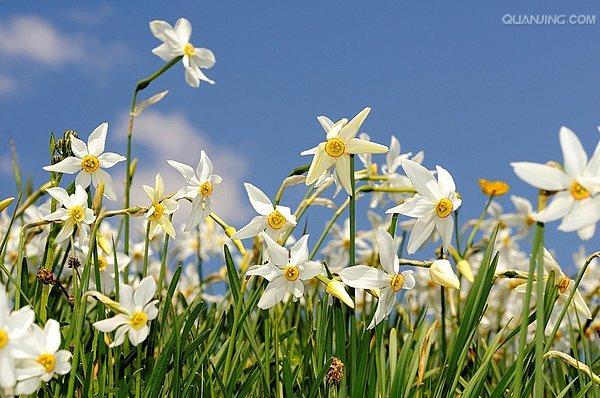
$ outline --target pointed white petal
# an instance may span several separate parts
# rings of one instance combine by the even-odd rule
[[[569,188],[571,180],[568,175],[558,168],[548,165],[529,162],[513,162],[511,165],[516,175],[522,180],[536,188],[545,190],[554,191],[564,190]]]
[[[574,176],[578,176],[583,173],[588,160],[587,155],[580,141],[575,133],[567,127],[562,126],[559,133],[560,142],[564,160],[564,167],[567,174]]]
[[[362,265],[358,265],[356,266],[349,267],[342,269],[339,273],[340,277],[345,284],[351,287],[356,288],[368,289],[381,288],[390,285],[391,277],[386,273],[373,267]]]
[[[76,157],[68,157],[55,164],[43,167],[43,170],[47,171],[56,172],[67,174],[73,174],[81,170],[82,160]]]
[[[415,189],[419,194],[428,198],[435,202],[437,202],[441,197],[441,193],[437,182],[434,178],[431,172],[421,165],[410,160],[404,160],[401,164],[405,172]]]

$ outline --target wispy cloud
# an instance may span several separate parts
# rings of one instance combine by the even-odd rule
[[[50,21],[36,15],[17,15],[4,19],[0,18],[0,68],[0,94],[27,86],[27,82],[20,82],[18,76],[23,71],[34,70],[38,72],[49,69],[54,70],[64,67],[76,65],[85,67],[79,69],[94,77],[94,81],[100,85],[103,80],[97,78],[99,73],[107,73],[117,62],[127,62],[130,58],[130,52],[124,43],[103,41],[91,33],[73,29],[67,30],[58,27]]]
[[[211,142],[210,137],[195,126],[181,112],[167,113],[151,110],[147,110],[135,120],[134,139],[135,144],[133,156],[139,158],[132,194],[134,199],[137,203],[144,204],[148,200],[141,188],[141,184],[153,185],[155,174],[159,172],[164,179],[167,192],[174,192],[183,185],[184,181],[180,174],[167,164],[167,159],[172,159],[191,165],[195,168],[200,156],[200,152],[203,148],[214,163],[216,173],[223,177],[220,191],[214,195],[215,206],[216,212],[231,222],[243,222],[248,212],[247,202],[242,184],[247,167],[246,161],[241,154],[230,149],[221,147]],[[126,136],[128,116],[124,114],[113,131],[117,131],[122,143]],[[186,217],[189,212],[189,205],[185,207],[180,213]]]
[[[61,30],[49,21],[35,15],[21,15],[11,17],[8,21],[0,19],[0,56],[23,60],[50,67],[58,67],[68,64],[84,64],[102,68],[106,68],[118,60],[122,60],[127,53],[125,44],[119,43],[103,43],[95,37],[86,33]]]
[[[26,58],[50,66],[59,66],[66,63],[77,61],[82,58],[85,53],[83,41],[60,32],[47,21],[37,16],[29,15],[11,17],[9,21],[0,23],[0,54],[17,58]]]

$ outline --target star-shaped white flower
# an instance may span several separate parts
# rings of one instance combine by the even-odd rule
[[[22,340],[27,336],[30,328],[34,320],[35,314],[29,307],[24,307],[16,311],[11,312],[8,303],[8,298],[4,286],[0,283],[0,390],[13,388],[16,383],[16,358],[19,356],[17,352],[22,344]]]
[[[203,149],[195,172],[193,168],[185,164],[172,160],[167,161],[169,164],[182,174],[188,185],[179,192],[180,196],[188,198],[192,200],[192,210],[185,228],[186,232],[199,225],[202,220],[210,214],[212,201],[211,199],[212,195],[222,181],[222,177],[213,173],[213,164]]]
[[[421,165],[411,160],[404,160],[401,164],[417,193],[417,194],[400,205],[387,210],[386,213],[399,213],[417,219],[412,229],[407,248],[409,254],[414,254],[436,229],[442,238],[444,250],[447,250],[451,243],[454,226],[453,212],[459,208],[462,202],[457,193],[453,178],[448,172],[440,166],[436,166],[438,180],[436,180],[431,172]]]
[[[164,183],[160,174],[157,174],[155,178],[155,184],[153,188],[147,185],[142,186],[148,197],[151,201],[151,206],[145,216],[150,224],[149,235],[149,239],[151,239],[162,229],[170,236],[175,239],[176,233],[172,223],[168,217],[180,208],[178,202],[170,198],[164,198]]]
[[[53,187],[46,190],[50,196],[57,200],[62,207],[44,218],[49,221],[60,221],[64,224],[56,238],[56,242],[61,242],[69,238],[77,226],[78,240],[81,245],[85,244],[88,234],[88,226],[94,222],[95,218],[93,210],[88,208],[88,196],[84,188],[76,184],[75,193],[71,195],[64,189],[60,187]]]
[[[247,275],[256,275],[261,276],[269,281],[269,282],[258,304],[260,308],[267,309],[284,300],[286,296],[291,295],[294,301],[302,297],[304,290],[303,281],[309,280],[317,275],[321,272],[323,267],[320,263],[309,260],[309,253],[307,245],[308,235],[303,236],[291,247],[290,251],[280,245],[276,242],[267,234],[263,232],[262,236],[266,244],[269,257],[269,261],[265,264],[253,266],[247,271]]]
[[[277,205],[275,206],[267,196],[257,187],[249,183],[244,183],[250,203],[259,215],[253,218],[247,225],[243,227],[232,236],[232,239],[243,239],[256,236],[261,232],[266,230],[267,234],[277,240],[281,234],[296,225],[296,218],[291,212],[289,207]]]
[[[313,159],[307,174],[306,184],[311,185],[317,181],[330,167],[334,166],[337,178],[344,189],[351,195],[350,154],[385,153],[389,150],[386,146],[361,139],[355,138],[358,131],[369,113],[371,109],[367,107],[355,116],[349,123],[347,119],[342,119],[328,128],[327,120],[320,118],[319,120],[326,131],[327,141],[321,143],[316,147],[302,152],[301,155],[314,155]]]
[[[87,144],[75,137],[71,137],[71,147],[72,151],[75,156],[70,156],[55,164],[43,167],[44,170],[54,172],[69,174],[79,173],[76,178],[75,183],[87,189],[91,182],[95,188],[99,183],[104,181],[104,196],[113,201],[117,199],[114,189],[114,186],[111,175],[102,169],[111,167],[120,162],[127,159],[119,154],[108,152],[104,152],[108,127],[108,123],[102,123],[90,134]]]
[[[364,289],[379,289],[379,298],[375,314],[367,329],[373,328],[388,316],[391,312],[396,301],[396,294],[402,289],[413,289],[416,283],[412,270],[400,271],[399,259],[397,255],[399,242],[395,242],[391,235],[384,228],[379,228],[376,236],[378,247],[380,260],[383,270],[378,269],[367,265],[359,265],[342,269],[339,274],[343,282],[350,287]]]
[[[198,87],[201,80],[214,85],[214,81],[205,76],[200,68],[208,69],[212,67],[216,62],[214,54],[211,50],[204,48],[196,48],[190,41],[192,30],[191,22],[184,18],[179,18],[174,27],[167,22],[161,20],[157,20],[150,22],[150,28],[154,36],[164,43],[151,51],[165,61],[169,62],[178,56],[182,56],[182,61],[185,71],[185,79],[188,84],[193,87]]]
[[[16,370],[18,383],[15,390],[17,394],[31,394],[39,389],[41,383],[50,381],[55,374],[64,375],[70,371],[71,367],[70,361],[72,354],[67,350],[59,350],[61,343],[61,335],[59,323],[53,319],[49,319],[43,329],[33,323],[29,336],[23,341],[20,347],[21,357],[19,364]]]
[[[565,275],[560,266],[548,250],[544,246],[544,267],[546,272],[544,276],[544,281],[546,281],[550,272],[555,272],[555,283],[558,288],[558,300],[565,304],[574,287],[574,281]],[[569,307],[576,311],[587,319],[593,319],[593,316],[581,293],[576,289]],[[515,292],[526,293],[526,284],[522,284],[515,288]],[[537,291],[536,287],[537,281],[534,281],[532,291],[534,295]]]
[[[148,337],[150,329],[149,322],[157,317],[158,313],[158,300],[154,300],[154,296],[156,292],[156,282],[152,276],[148,276],[141,281],[135,290],[130,285],[124,284],[120,285],[120,301],[117,303],[94,291],[96,297],[109,300],[115,305],[111,308],[119,312],[116,316],[96,322],[92,325],[101,332],[108,333],[116,330],[114,341],[110,345],[110,347],[120,346],[125,340],[126,334],[134,347],[141,343]]]
[[[591,159],[589,159],[580,141],[574,132],[563,126],[560,130],[559,135],[564,161],[563,168],[550,165],[528,162],[517,162],[511,163],[515,173],[520,179],[537,188],[548,191],[558,191],[546,208],[532,216],[535,220],[546,223],[563,218],[562,222],[557,229],[567,232],[577,231],[581,239],[589,239],[595,234],[595,224],[600,218],[600,201],[592,201],[591,197],[600,191],[600,144],[596,149]]]

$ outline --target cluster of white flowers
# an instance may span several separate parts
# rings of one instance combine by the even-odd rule
[[[10,305],[5,288],[0,283],[0,395],[7,396],[26,394],[32,394],[38,390],[43,383],[49,382],[56,375],[63,375],[69,372],[71,368],[71,352],[64,350],[60,350],[61,340],[60,324],[52,319],[48,320],[43,328],[34,323],[35,313],[30,307],[24,307],[11,311]]]

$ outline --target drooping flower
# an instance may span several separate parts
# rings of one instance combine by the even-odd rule
[[[444,250],[447,250],[451,243],[454,226],[454,220],[451,214],[458,209],[462,202],[457,193],[453,178],[448,172],[440,166],[436,166],[438,179],[436,180],[431,172],[421,165],[411,160],[404,160],[402,164],[403,169],[415,188],[417,194],[400,205],[387,210],[386,213],[399,213],[417,219],[412,229],[407,247],[408,254],[413,254],[430,236],[435,228],[441,236]]]
[[[155,178],[155,183],[154,187],[143,185],[144,190],[151,201],[151,206],[145,216],[150,224],[149,239],[152,239],[162,228],[170,237],[175,238],[176,233],[172,223],[169,218],[169,216],[179,209],[179,204],[171,198],[164,197],[164,183],[160,174],[157,174]]]
[[[51,319],[46,322],[44,329],[33,323],[30,333],[20,346],[20,360],[16,371],[18,383],[15,390],[17,394],[31,394],[40,388],[41,383],[50,381],[55,374],[64,375],[70,371],[71,367],[70,361],[72,354],[67,350],[60,350],[61,340],[60,324],[55,320]]]
[[[201,80],[214,85],[214,81],[208,78],[200,69],[210,69],[216,62],[215,56],[211,50],[204,48],[196,48],[190,41],[192,30],[191,22],[184,18],[179,18],[174,27],[165,21],[157,20],[150,22],[150,27],[152,34],[164,43],[153,49],[152,53],[158,56],[166,62],[169,62],[177,57],[182,56],[182,62],[185,72],[185,79],[188,84],[193,87],[198,87]]]
[[[124,342],[127,334],[132,345],[136,346],[143,342],[149,334],[150,329],[149,322],[157,317],[158,313],[158,300],[154,300],[154,296],[156,292],[156,282],[152,276],[148,276],[141,281],[136,289],[126,284],[120,285],[120,301],[110,307],[120,313],[111,318],[95,322],[93,326],[100,331],[104,333],[109,333],[116,330],[114,340],[110,345],[110,347],[120,346]],[[102,300],[105,296],[93,291],[92,295]]]
[[[48,194],[58,201],[62,207],[44,218],[49,221],[61,221],[63,225],[56,238],[59,243],[69,238],[77,226],[78,240],[80,244],[84,244],[88,234],[89,225],[93,223],[95,219],[94,211],[87,207],[88,203],[88,196],[84,188],[80,185],[76,185],[74,194],[69,195],[66,190],[60,187],[53,187],[47,189]]]
[[[7,293],[3,285],[0,283],[0,390],[13,388],[16,383],[16,370],[15,359],[18,354],[17,351],[21,345],[23,340],[27,335],[34,320],[35,314],[29,307],[24,307],[16,311],[11,312],[8,303]]]
[[[595,224],[600,218],[600,205],[595,206],[593,201],[590,205],[592,195],[600,191],[600,144],[596,149],[591,159],[589,159],[580,141],[574,132],[563,126],[559,133],[560,142],[564,160],[563,168],[553,165],[528,162],[517,162],[511,163],[516,175],[524,181],[538,189],[556,192],[548,206],[534,215],[534,219],[544,223],[562,219],[558,229],[567,232],[577,231],[580,238],[586,240],[591,238],[595,232]]]
[[[308,235],[301,237],[291,248],[289,252],[286,248],[281,246],[271,238],[268,234],[263,232],[262,236],[265,241],[270,260],[264,264],[251,267],[247,272],[247,275],[256,275],[261,276],[269,281],[269,282],[258,304],[260,308],[267,309],[284,300],[287,296],[291,295],[294,301],[302,297],[304,290],[304,286],[303,281],[311,279],[320,273],[323,268],[321,264],[317,262],[309,260],[309,253],[307,245]]]
[[[182,174],[186,181],[187,186],[180,191],[180,195],[192,200],[192,210],[185,228],[186,232],[199,225],[202,220],[210,214],[212,201],[211,199],[212,195],[222,181],[222,177],[213,173],[213,164],[203,149],[201,151],[200,160],[195,170],[191,167],[182,163],[172,160],[167,161],[169,164]]]
[[[114,189],[114,186],[111,175],[102,169],[111,167],[120,162],[126,160],[126,158],[118,154],[110,152],[104,152],[108,127],[108,123],[101,123],[90,135],[88,139],[87,145],[81,140],[72,136],[71,139],[71,147],[72,151],[75,156],[70,156],[55,164],[43,167],[43,170],[68,174],[80,173],[76,176],[75,184],[87,188],[91,182],[95,188],[100,182],[104,182],[104,196],[113,201],[117,199]]]
[[[379,289],[379,298],[376,310],[368,329],[373,328],[388,316],[391,312],[396,301],[396,294],[402,289],[408,290],[413,288],[416,283],[412,270],[400,271],[399,259],[397,255],[398,247],[389,233],[384,228],[379,228],[377,234],[377,241],[379,248],[380,263],[384,270],[365,265],[359,265],[346,268],[340,271],[339,275],[344,283],[351,287],[366,289]]]
[[[296,218],[291,212],[291,208],[284,206],[274,205],[268,197],[257,187],[249,183],[244,183],[250,203],[259,215],[253,218],[247,225],[243,227],[232,236],[232,239],[243,239],[256,236],[262,231],[266,231],[269,236],[277,240],[280,235],[296,225]]]
[[[321,143],[316,147],[302,152],[301,155],[314,155],[313,159],[307,174],[306,184],[311,185],[317,181],[330,167],[334,166],[338,180],[346,191],[351,195],[350,154],[381,153],[385,153],[389,150],[386,146],[361,139],[355,138],[358,131],[371,109],[367,107],[353,118],[349,123],[347,119],[342,119],[329,128],[326,135],[327,141]]]
[[[558,289],[558,300],[565,304],[574,287],[574,281],[564,274],[560,266],[548,250],[544,247],[543,258],[544,267],[546,272],[544,276],[544,282],[548,279],[549,273],[554,272],[555,276],[555,283]],[[570,308],[576,311],[587,319],[592,319],[593,316],[583,297],[579,291],[575,290],[572,300],[570,304]],[[515,288],[515,292],[526,293],[526,285],[522,284]],[[537,293],[537,281],[533,282],[532,294]]]

